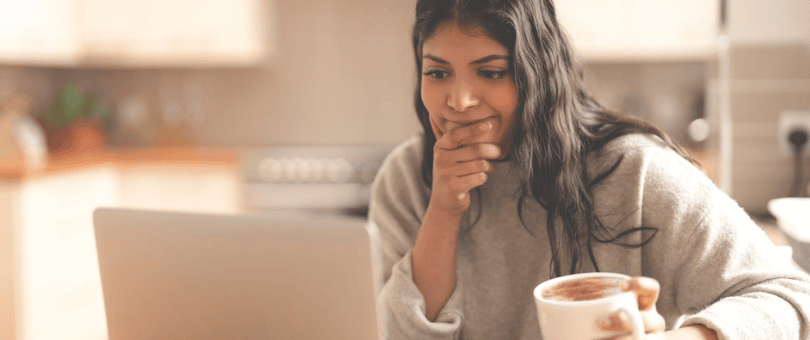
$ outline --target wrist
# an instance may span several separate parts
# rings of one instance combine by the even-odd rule
[[[425,315],[429,321],[435,321],[438,313],[449,298],[455,286],[457,239],[460,221],[460,216],[456,216],[434,208],[428,207],[412,253],[412,261],[413,279],[415,284],[422,294],[425,300]]]
[[[459,211],[443,209],[432,204],[429,204],[424,217],[422,227],[435,228],[437,232],[451,236],[454,240],[458,233],[461,219],[465,211]]]

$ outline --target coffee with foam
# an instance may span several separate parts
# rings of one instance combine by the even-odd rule
[[[610,277],[585,277],[568,280],[561,282],[543,291],[542,298],[553,301],[583,301],[599,299],[624,292],[621,287],[625,279]]]

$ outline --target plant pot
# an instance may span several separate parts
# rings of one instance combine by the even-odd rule
[[[89,118],[83,118],[78,120],[69,126],[68,132],[66,137],[67,151],[74,152],[102,152],[106,145],[106,141],[102,126],[96,120]]]

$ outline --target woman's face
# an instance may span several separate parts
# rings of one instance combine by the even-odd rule
[[[428,111],[432,129],[438,140],[448,132],[458,127],[485,121],[492,124],[492,129],[475,142],[498,144],[501,148],[504,156],[509,150],[518,97],[516,88],[509,66],[509,51],[497,41],[491,38],[481,29],[460,28],[457,23],[443,23],[431,37],[424,42],[421,51],[422,65],[421,98]]]

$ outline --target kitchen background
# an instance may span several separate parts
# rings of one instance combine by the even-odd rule
[[[364,215],[368,184],[386,151],[419,131],[412,107],[415,73],[409,37],[415,0],[211,0],[207,1],[123,0],[0,0],[0,274],[0,316],[0,338],[7,339],[104,338],[103,316],[89,213],[100,205],[229,213],[246,211],[264,213],[297,210]],[[767,200],[791,194],[796,164],[778,136],[782,113],[800,110],[810,117],[810,2],[803,0],[655,0],[557,0],[560,18],[574,39],[592,92],[609,107],[652,121],[692,151],[710,177],[753,215],[767,221]],[[808,169],[806,156],[798,163]]]

